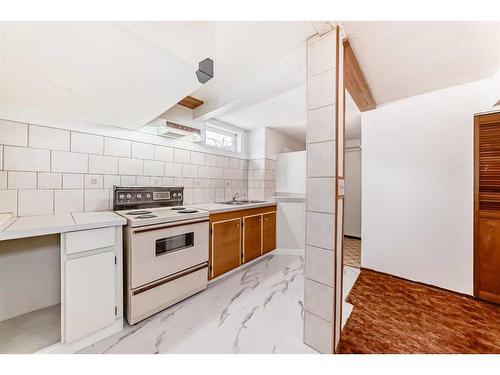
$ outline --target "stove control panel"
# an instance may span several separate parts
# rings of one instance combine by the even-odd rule
[[[144,187],[122,187],[114,186],[113,203],[113,210],[117,210],[141,208],[151,208],[165,206],[178,206],[183,204],[183,187],[150,186]]]

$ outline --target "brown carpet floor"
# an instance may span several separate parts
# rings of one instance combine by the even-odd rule
[[[338,348],[340,353],[495,353],[500,353],[500,306],[476,300],[472,298],[372,271],[362,270],[347,299],[354,307],[343,331],[341,341]]]

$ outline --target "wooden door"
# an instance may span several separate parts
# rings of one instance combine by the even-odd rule
[[[491,302],[500,303],[500,113],[479,115],[475,117],[474,148],[474,270],[474,296]]]
[[[224,220],[211,223],[211,266],[210,277],[213,278],[237,267],[241,264],[241,218],[233,218],[235,219]]]
[[[260,214],[244,217],[243,218],[243,262],[245,263],[251,260],[256,258],[262,254],[262,215]]]
[[[64,341],[70,343],[97,331],[113,323],[116,318],[116,313],[115,256],[114,250],[68,260],[65,265],[65,285],[64,290],[65,308],[63,309],[65,330]]]
[[[266,253],[275,249],[276,247],[276,212],[272,212],[270,213],[263,214],[263,253]]]

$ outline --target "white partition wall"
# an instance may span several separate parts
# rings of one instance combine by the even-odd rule
[[[343,117],[344,107],[342,31],[338,26],[326,34],[314,36],[308,40],[308,73],[307,169],[306,242],[306,275],[305,296],[304,343],[323,353],[333,353],[340,338],[341,321],[343,218],[343,176],[344,134]]]

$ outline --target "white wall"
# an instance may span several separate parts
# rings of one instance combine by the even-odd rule
[[[276,193],[291,193],[306,194],[306,151],[297,151],[293,152],[281,153],[277,155],[276,166]]]
[[[285,134],[275,130],[271,128],[265,128],[265,136],[266,140],[265,147],[265,157],[267,158],[276,160],[277,154],[286,152],[301,151],[306,149],[305,142],[300,141]]]
[[[419,95],[385,105],[363,114],[362,123],[363,154],[362,163],[362,266],[417,281],[468,294],[473,292],[473,232],[473,113],[490,108],[494,104],[496,88],[493,78]]]
[[[361,208],[362,204],[361,187],[361,168],[362,150],[346,150],[345,158],[345,214],[344,218],[345,228],[345,235],[361,237]],[[355,139],[353,140],[346,141],[346,147],[361,145],[361,139]]]

